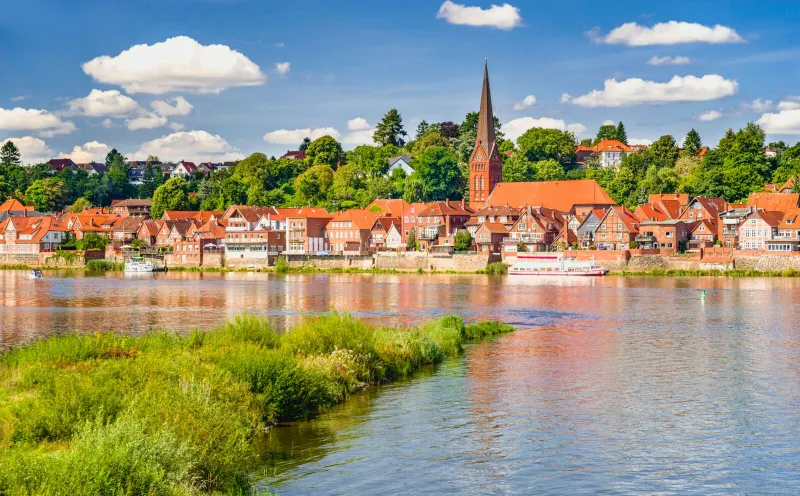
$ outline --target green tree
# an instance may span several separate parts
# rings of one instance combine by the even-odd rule
[[[612,124],[603,124],[598,130],[594,143],[595,144],[605,139],[614,140],[618,139],[617,127]]]
[[[311,144],[312,143],[309,137],[305,137],[301,143],[298,148],[299,151],[305,152]]]
[[[657,161],[659,166],[673,166],[679,155],[679,150],[675,140],[671,135],[665,135],[658,138],[653,144],[648,147],[647,153],[653,161]]]
[[[702,141],[699,133],[693,127],[688,133],[683,143],[684,153],[693,156],[697,155],[700,151],[702,147]]]
[[[115,147],[106,155],[105,162],[105,167],[110,168],[113,163],[117,160],[124,162],[124,158],[119,151]]]
[[[633,197],[637,187],[637,182],[631,170],[624,166],[620,165],[609,188],[609,193],[616,202],[622,204],[632,204],[634,201]]]
[[[472,237],[468,230],[460,230],[455,234],[454,247],[455,251],[461,252],[470,250],[472,246]]]
[[[331,195],[331,199],[335,200],[339,202],[347,200],[355,200],[357,193],[366,188],[366,175],[356,163],[349,163],[340,167],[336,172],[333,179]]]
[[[414,203],[423,201],[425,196],[424,186],[423,182],[416,172],[407,177],[405,182],[403,192],[403,199],[408,203]]]
[[[344,155],[341,144],[332,137],[327,135],[314,140],[305,152],[312,165],[319,166],[328,166],[331,168],[335,168],[339,166],[343,159]]]
[[[536,179],[539,181],[556,181],[565,179],[566,175],[564,168],[560,163],[553,159],[537,161],[535,165],[536,175]]]
[[[443,200],[447,198],[457,198],[456,193],[461,186],[462,178],[457,159],[451,149],[444,147],[432,147],[420,154],[415,161],[415,175],[422,181],[424,201]]]
[[[504,140],[498,147],[499,151],[502,155],[503,157],[509,151],[513,152],[515,149],[515,145],[513,141],[509,140]]]
[[[627,145],[628,144],[628,140],[626,131],[624,125],[622,121],[620,121],[617,126],[616,129],[616,139],[621,142]]]
[[[575,136],[570,131],[561,131],[556,129],[532,128],[528,130],[517,139],[517,146],[519,153],[525,155],[530,162],[537,162],[542,160],[553,159],[566,166],[572,163],[575,158]]]
[[[25,192],[25,202],[34,206],[37,211],[44,212],[54,212],[60,210],[63,205],[63,200],[65,195],[64,184],[60,179],[53,177],[35,180]]]
[[[532,162],[522,153],[515,153],[504,162],[503,169],[503,182],[527,182],[537,180],[537,170],[536,165]]]
[[[412,228],[409,234],[407,239],[406,246],[407,251],[416,251],[417,244],[416,235],[416,229]]]
[[[372,177],[383,176],[388,172],[389,166],[388,159],[394,156],[398,153],[397,147],[391,145],[379,146],[361,145],[346,153],[347,163],[357,165],[358,169],[368,176]]]
[[[424,135],[430,130],[431,126],[426,120],[422,120],[418,125],[416,130],[415,139],[418,139]]]
[[[394,169],[389,177],[389,181],[391,185],[392,191],[391,198],[402,198],[404,193],[404,188],[408,175],[403,169],[398,167]]]
[[[377,143],[384,145],[390,144],[401,148],[405,143],[404,138],[407,134],[403,127],[401,114],[394,108],[388,111],[377,126],[372,139]]]
[[[7,167],[21,165],[21,155],[19,150],[13,142],[14,141],[8,140],[0,149],[0,166]]]
[[[158,187],[164,183],[165,179],[158,158],[154,156],[148,156],[143,174],[141,183],[138,187],[138,196],[141,198],[151,198]]]
[[[189,186],[185,179],[179,177],[175,177],[169,179],[155,190],[152,200],[151,217],[157,219],[161,217],[166,210],[190,210],[191,204],[188,194],[189,192]]]
[[[769,162],[763,151],[765,134],[763,130],[755,124],[749,123],[746,127],[735,133],[735,137],[723,162],[723,179],[726,191],[725,198],[729,201],[735,201],[747,197],[750,192],[757,191],[761,189],[769,176]]]
[[[296,200],[302,204],[321,205],[327,198],[328,192],[332,187],[334,176],[334,171],[329,165],[317,165],[312,167],[296,178],[295,182]]]
[[[91,202],[85,197],[80,197],[68,208],[68,212],[73,213],[82,213],[86,209],[92,206]]]

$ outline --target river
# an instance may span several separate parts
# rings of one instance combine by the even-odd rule
[[[258,473],[259,483],[282,494],[799,494],[800,486],[800,279],[762,278],[694,278],[614,277],[561,280],[463,275],[251,274],[174,273],[132,277],[116,274],[88,277],[46,272],[44,280],[29,281],[24,272],[0,271],[0,330],[4,347],[55,332],[109,330],[138,333],[154,327],[181,330],[210,327],[242,311],[263,313],[284,329],[309,312],[348,311],[377,323],[402,324],[445,313],[457,313],[469,320],[491,318],[517,325],[518,332],[470,347],[464,356],[401,382],[370,390],[310,421],[276,427],[259,444],[262,466]]]

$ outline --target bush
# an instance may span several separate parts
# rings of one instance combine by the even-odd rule
[[[278,256],[275,262],[274,268],[276,273],[288,273],[290,269],[287,259],[282,256]]]
[[[501,262],[493,262],[488,264],[484,272],[491,275],[502,275],[507,274],[508,270],[508,264]]]
[[[86,263],[86,270],[90,272],[120,271],[124,271],[124,263],[117,263],[106,260],[91,260]]]

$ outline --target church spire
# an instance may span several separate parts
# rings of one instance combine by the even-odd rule
[[[476,143],[480,143],[487,154],[491,153],[496,139],[494,125],[494,119],[492,107],[488,71],[488,60],[486,60],[484,74],[482,91],[477,130]]]

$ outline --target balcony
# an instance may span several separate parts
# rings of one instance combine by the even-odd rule
[[[657,240],[655,236],[651,235],[641,235],[635,237],[635,242],[638,243],[655,243]]]
[[[434,240],[438,237],[438,233],[435,231],[423,231],[419,233],[418,234],[417,239],[422,240],[431,241],[429,240]]]

